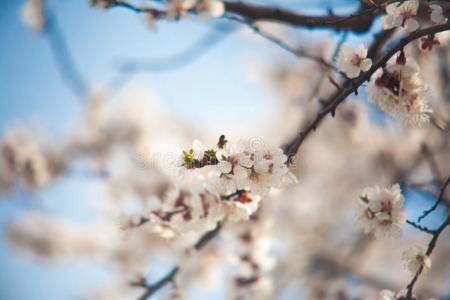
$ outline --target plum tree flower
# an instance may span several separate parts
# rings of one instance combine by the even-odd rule
[[[382,188],[378,186],[370,187],[365,189],[360,197],[361,203],[361,208],[358,214],[357,219],[359,225],[363,228],[365,233],[373,233],[377,238],[386,237],[394,237],[398,238],[402,235],[402,231],[398,225],[405,223],[406,219],[406,215],[402,207],[404,200],[399,185],[396,184],[389,188]]]
[[[220,17],[224,14],[225,10],[225,7],[223,2],[219,0],[200,0],[196,5],[195,7],[198,15],[200,19],[215,18]]]
[[[415,19],[419,6],[419,0],[409,0],[401,3],[399,2],[392,3],[386,6],[386,11],[387,15],[381,18],[381,22],[384,29],[391,29],[397,27],[403,27],[406,31],[411,32],[416,31],[419,27],[419,22]]]
[[[419,126],[429,122],[429,115],[432,111],[429,107],[425,99],[424,95],[426,88],[419,74],[419,67],[412,58],[407,58],[400,54],[395,62],[389,62],[385,68],[376,71],[372,77],[367,89],[371,100],[379,106],[384,111],[402,120],[406,126]]]
[[[379,300],[396,300],[396,296],[395,292],[394,292],[390,290],[382,290],[379,295]]]
[[[183,157],[180,158],[181,164],[177,165],[183,169],[194,169],[212,165],[213,172],[211,173],[210,182],[216,189],[219,194],[224,195],[232,194],[239,190],[245,190],[250,191],[253,195],[264,196],[273,188],[281,188],[284,186],[296,183],[296,179],[287,166],[287,157],[280,148],[272,149],[264,145],[257,143],[257,147],[253,147],[252,140],[244,140],[234,144],[226,143],[225,145],[205,150],[200,146],[199,142],[193,143],[192,148],[183,152]]]
[[[442,7],[439,5],[435,4],[431,4],[430,7],[431,12],[430,15],[430,19],[432,23],[437,24],[444,24],[446,23],[448,19],[444,16]]]
[[[403,252],[402,256],[402,260],[406,261],[405,262],[405,265],[409,271],[413,274],[417,273],[420,268],[423,268],[425,271],[431,268],[431,259],[427,256],[425,252],[421,247],[417,246],[414,246]]]
[[[0,190],[8,190],[15,181],[27,189],[32,190],[41,186],[49,182],[51,178],[65,169],[65,162],[62,154],[50,148],[37,138],[32,135],[31,131],[27,128],[18,127],[12,128],[6,132],[0,143]]]
[[[387,290],[382,290],[379,295],[379,300],[404,300],[406,299],[407,291],[406,289],[400,290],[400,291],[396,293],[390,290],[385,289]],[[412,295],[411,300],[418,300],[415,295]],[[430,299],[428,300],[432,300],[434,299]]]
[[[246,220],[248,220],[253,213],[257,210],[259,201],[251,201],[247,202],[235,201],[231,201],[229,202],[225,202],[226,215],[227,219],[228,220],[232,222],[238,222]]]
[[[366,58],[367,56],[367,49],[364,45],[360,44],[355,51],[348,43],[343,44],[339,53],[338,60],[338,68],[346,74],[350,78],[354,78],[358,77],[362,70],[364,72],[369,70],[372,65],[372,61],[370,58]]]
[[[44,0],[28,0],[23,6],[21,12],[21,18],[24,23],[32,29],[36,31],[41,31],[44,27],[46,22],[44,14]]]

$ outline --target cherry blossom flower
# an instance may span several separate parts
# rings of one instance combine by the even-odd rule
[[[398,2],[392,3],[386,6],[386,11],[387,15],[381,18],[381,22],[384,29],[391,29],[397,27],[403,27],[406,31],[411,32],[416,31],[419,27],[419,22],[415,19],[419,6],[419,0],[410,0],[402,3]]]
[[[437,24],[444,24],[446,23],[448,19],[444,16],[442,7],[439,5],[435,4],[431,4],[430,7],[431,12],[430,15],[430,19],[432,23]]]
[[[405,289],[402,290],[397,293],[394,292],[386,289],[387,290],[382,290],[379,295],[378,300],[406,300],[406,296],[408,291]],[[411,297],[411,300],[419,300],[416,295],[413,294]],[[430,298],[427,300],[435,300],[434,298]]]
[[[406,215],[402,207],[404,200],[399,185],[396,184],[389,188],[381,188],[377,186],[366,188],[361,196],[362,205],[357,217],[358,224],[364,229],[365,233],[373,233],[377,238],[386,237],[401,237],[402,231],[398,225],[402,224],[406,222]]]
[[[229,143],[225,146],[214,149],[204,150],[198,142],[194,142],[191,149],[187,151],[183,151],[183,156],[178,164],[178,167],[190,169],[202,168],[207,165],[212,167],[210,182],[216,189],[218,193],[224,196],[234,193],[239,190],[248,190],[254,195],[264,196],[273,188],[281,188],[287,185],[296,183],[296,178],[290,171],[287,166],[287,157],[280,148],[270,148],[260,144],[256,147],[252,147],[252,140],[245,140],[235,144]]]
[[[50,181],[52,177],[64,170],[66,166],[62,154],[49,148],[31,133],[27,128],[18,127],[7,130],[0,143],[0,182],[3,181],[3,189],[7,189],[13,182],[21,184],[24,187],[31,190],[44,185]]]
[[[346,74],[350,78],[354,78],[358,77],[362,70],[364,72],[369,70],[372,65],[371,59],[367,58],[367,48],[362,44],[358,46],[356,50],[352,48],[348,43],[343,44],[339,53],[338,60],[338,68]]]
[[[410,58],[403,57],[403,59],[398,59],[403,56],[400,54],[395,63],[389,62],[384,69],[377,70],[373,75],[367,89],[371,100],[377,104],[384,111],[402,120],[405,125],[419,127],[429,122],[429,115],[432,111],[429,107],[424,97],[426,88],[422,80],[419,75],[419,66]]]
[[[426,270],[430,269],[431,265],[431,259],[427,256],[425,252],[421,247],[417,246],[414,246],[403,252],[402,256],[402,260],[406,261],[405,262],[405,265],[410,272],[414,274],[418,272],[419,269],[422,268],[426,271]]]
[[[41,31],[44,27],[46,22],[44,14],[44,0],[28,0],[23,6],[21,12],[21,18],[24,23],[32,29],[36,31]]]
[[[396,300],[396,296],[395,292],[388,290],[382,290],[380,293],[379,298],[377,299],[382,300]]]
[[[254,200],[248,201],[233,201],[225,202],[226,216],[228,221],[235,222],[239,222],[244,220],[248,220],[253,213],[258,209],[259,203],[259,198],[255,198]]]
[[[225,10],[225,7],[223,2],[219,0],[200,0],[195,7],[197,12],[200,19],[215,18],[220,17],[224,14]]]

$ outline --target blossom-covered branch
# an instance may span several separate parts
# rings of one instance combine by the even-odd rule
[[[426,251],[424,255],[428,257],[432,254],[436,246],[438,240],[443,231],[447,228],[446,227],[450,225],[450,214],[449,214],[443,223],[433,232],[433,236],[428,245]],[[407,289],[406,300],[412,300],[413,298],[413,290],[416,283],[419,277],[422,273],[425,267],[425,266],[422,261],[422,263],[421,264],[410,283],[407,285]],[[444,188],[443,186],[443,191],[447,185],[447,182]]]
[[[403,38],[387,51],[385,55],[376,62],[367,72],[363,73],[356,79],[350,79],[343,83],[341,89],[327,101],[325,107],[318,111],[316,117],[295,137],[284,146],[285,153],[289,156],[296,154],[300,146],[308,135],[315,130],[322,121],[324,117],[330,114],[334,116],[336,108],[350,95],[356,92],[361,85],[366,81],[370,80],[371,76],[380,68],[386,65],[390,58],[403,49],[409,43],[421,37],[434,34],[443,31],[450,30],[450,23],[435,26],[414,32]]]

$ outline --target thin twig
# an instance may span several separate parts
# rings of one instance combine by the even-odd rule
[[[263,30],[258,26],[254,24],[255,23],[248,19],[239,18],[232,16],[225,17],[230,20],[236,21],[246,25],[255,32],[255,33],[297,57],[305,58],[312,60],[329,69],[341,75],[343,75],[336,67],[326,61],[321,57],[313,55],[309,53],[305,50],[301,48],[296,48],[289,45],[277,37]]]
[[[450,183],[450,176],[449,176],[444,184],[441,189],[439,196],[436,201],[433,205],[432,207],[425,211],[423,213],[418,219],[418,223],[419,222],[426,217],[437,208],[441,201],[444,199],[445,191],[447,187]]]
[[[450,223],[450,214],[449,214],[443,223],[437,229],[433,231],[433,236],[429,243],[425,255],[430,256],[434,250],[436,246],[438,240],[441,234]],[[407,286],[406,289],[407,289],[406,300],[412,300],[413,290],[416,283],[420,275],[422,274],[423,270],[423,264],[416,273],[411,281]]]
[[[428,234],[434,234],[434,231],[424,226],[418,224],[412,221],[408,220],[406,220],[406,223],[410,225],[419,230]]]
[[[135,282],[131,285],[140,287],[145,288],[145,292],[137,300],[144,300],[148,299],[163,287],[172,282],[174,282],[176,276],[180,270],[180,266],[175,266],[165,275],[154,283],[150,284],[145,283],[145,280],[143,283]],[[199,251],[204,248],[207,244],[217,236],[220,231],[222,227],[222,223],[218,222],[216,227],[212,230],[207,232],[201,236],[197,242],[193,245],[193,249]]]

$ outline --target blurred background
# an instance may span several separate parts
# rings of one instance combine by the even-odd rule
[[[89,1],[69,0],[53,0],[46,3],[51,22],[49,32],[37,32],[27,27],[21,20],[22,0],[0,1],[0,131],[4,136],[11,127],[26,126],[49,141],[49,145],[65,147],[68,136],[77,136],[78,130],[88,134],[92,130],[86,117],[93,95],[106,95],[115,106],[115,118],[135,118],[149,126],[152,138],[144,141],[132,155],[151,160],[154,154],[189,145],[192,138],[201,137],[212,144],[221,133],[234,138],[259,136],[275,145],[281,145],[298,130],[300,125],[317,106],[305,100],[312,85],[301,77],[323,76],[318,68],[303,59],[296,58],[238,23],[222,19],[202,22],[192,19],[176,22],[158,21],[155,28],[150,29],[144,17],[123,9],[100,10],[91,7]],[[336,180],[346,167],[343,161],[321,180],[320,174],[330,166],[334,157],[344,153],[356,161],[346,175],[359,174],[366,162],[376,170],[359,178],[366,183],[391,182],[390,168],[407,165],[401,153],[410,159],[427,134],[407,131],[368,102],[362,90],[360,95],[349,101],[349,107],[341,113],[344,119],[336,121],[342,129],[337,142],[319,143],[323,139],[333,140],[332,123],[326,122],[323,135],[315,144],[306,146],[305,155],[324,150],[322,157],[298,164],[305,169],[305,186],[300,192],[291,190],[288,199],[308,198],[314,203],[313,188]],[[115,299],[107,296],[93,296],[117,278],[109,260],[86,251],[80,256],[72,253],[68,259],[54,255],[36,255],[20,242],[15,246],[5,233],[0,238],[0,300]],[[4,233],[15,220],[36,212],[67,220],[79,226],[93,223],[106,210],[118,229],[120,212],[105,208],[101,199],[111,197],[111,178],[123,171],[122,158],[114,158],[113,170],[104,167],[104,162],[86,163],[77,158],[74,167],[48,184],[32,190],[17,186],[0,196],[0,225]],[[376,23],[370,31],[362,35],[319,30],[290,29],[277,25],[266,27],[294,45],[304,45],[328,59],[332,58],[334,45],[344,38],[350,44],[369,43],[380,28]],[[284,7],[311,14],[326,14],[331,7],[335,13],[350,13],[358,7],[359,0],[282,0],[253,2]],[[439,185],[435,184],[427,191],[405,186],[406,205],[409,215],[416,216],[432,202]],[[367,134],[369,126],[388,126],[383,129],[392,139],[381,138],[377,132],[369,136],[371,143],[357,138],[356,144],[372,152],[366,156],[348,153],[345,139]],[[193,299],[219,299],[224,287],[220,278],[208,292],[193,288]],[[364,125],[346,125],[347,117],[362,109],[371,121]],[[306,294],[287,289],[273,299],[315,299]],[[431,174],[425,161],[411,177],[422,180]],[[439,295],[449,294],[449,273],[444,270],[440,288]],[[439,224],[447,209],[441,208],[426,224],[433,227]],[[443,177],[448,169],[448,150],[443,150],[443,158],[437,158]],[[152,266],[154,279],[170,265],[170,259]],[[354,191],[336,198],[350,200],[365,186],[349,182]],[[298,209],[311,218],[319,206],[316,201],[312,206],[304,206]],[[408,278],[407,273],[391,274],[398,279],[388,287],[397,287]],[[358,276],[345,276],[346,285],[360,287]],[[93,227],[97,235],[107,236],[111,231]],[[340,216],[346,225],[352,218],[348,211]],[[330,189],[324,195],[348,193],[342,186],[337,193]],[[314,230],[331,232],[329,227],[311,226]],[[450,252],[447,235],[445,248],[440,255],[444,256]],[[316,252],[315,247],[321,248],[318,241],[309,241],[313,245],[309,251]],[[42,253],[52,252],[48,245],[40,244]],[[282,216],[289,216],[286,206],[277,213]],[[302,241],[291,253],[302,248],[308,241]],[[39,231],[40,223],[30,223],[34,230]],[[450,269],[450,262],[445,259],[442,268]],[[133,278],[121,278],[124,286]],[[139,263],[145,270],[148,259]],[[63,234],[58,231],[49,230],[49,234]],[[301,101],[305,101],[311,108],[304,108]],[[345,237],[335,244],[343,246]],[[121,242],[127,243],[127,238],[118,237]],[[396,247],[388,241],[384,247]],[[395,139],[397,144],[385,147]],[[57,226],[51,223],[44,230]],[[335,146],[342,150],[331,151]]]

